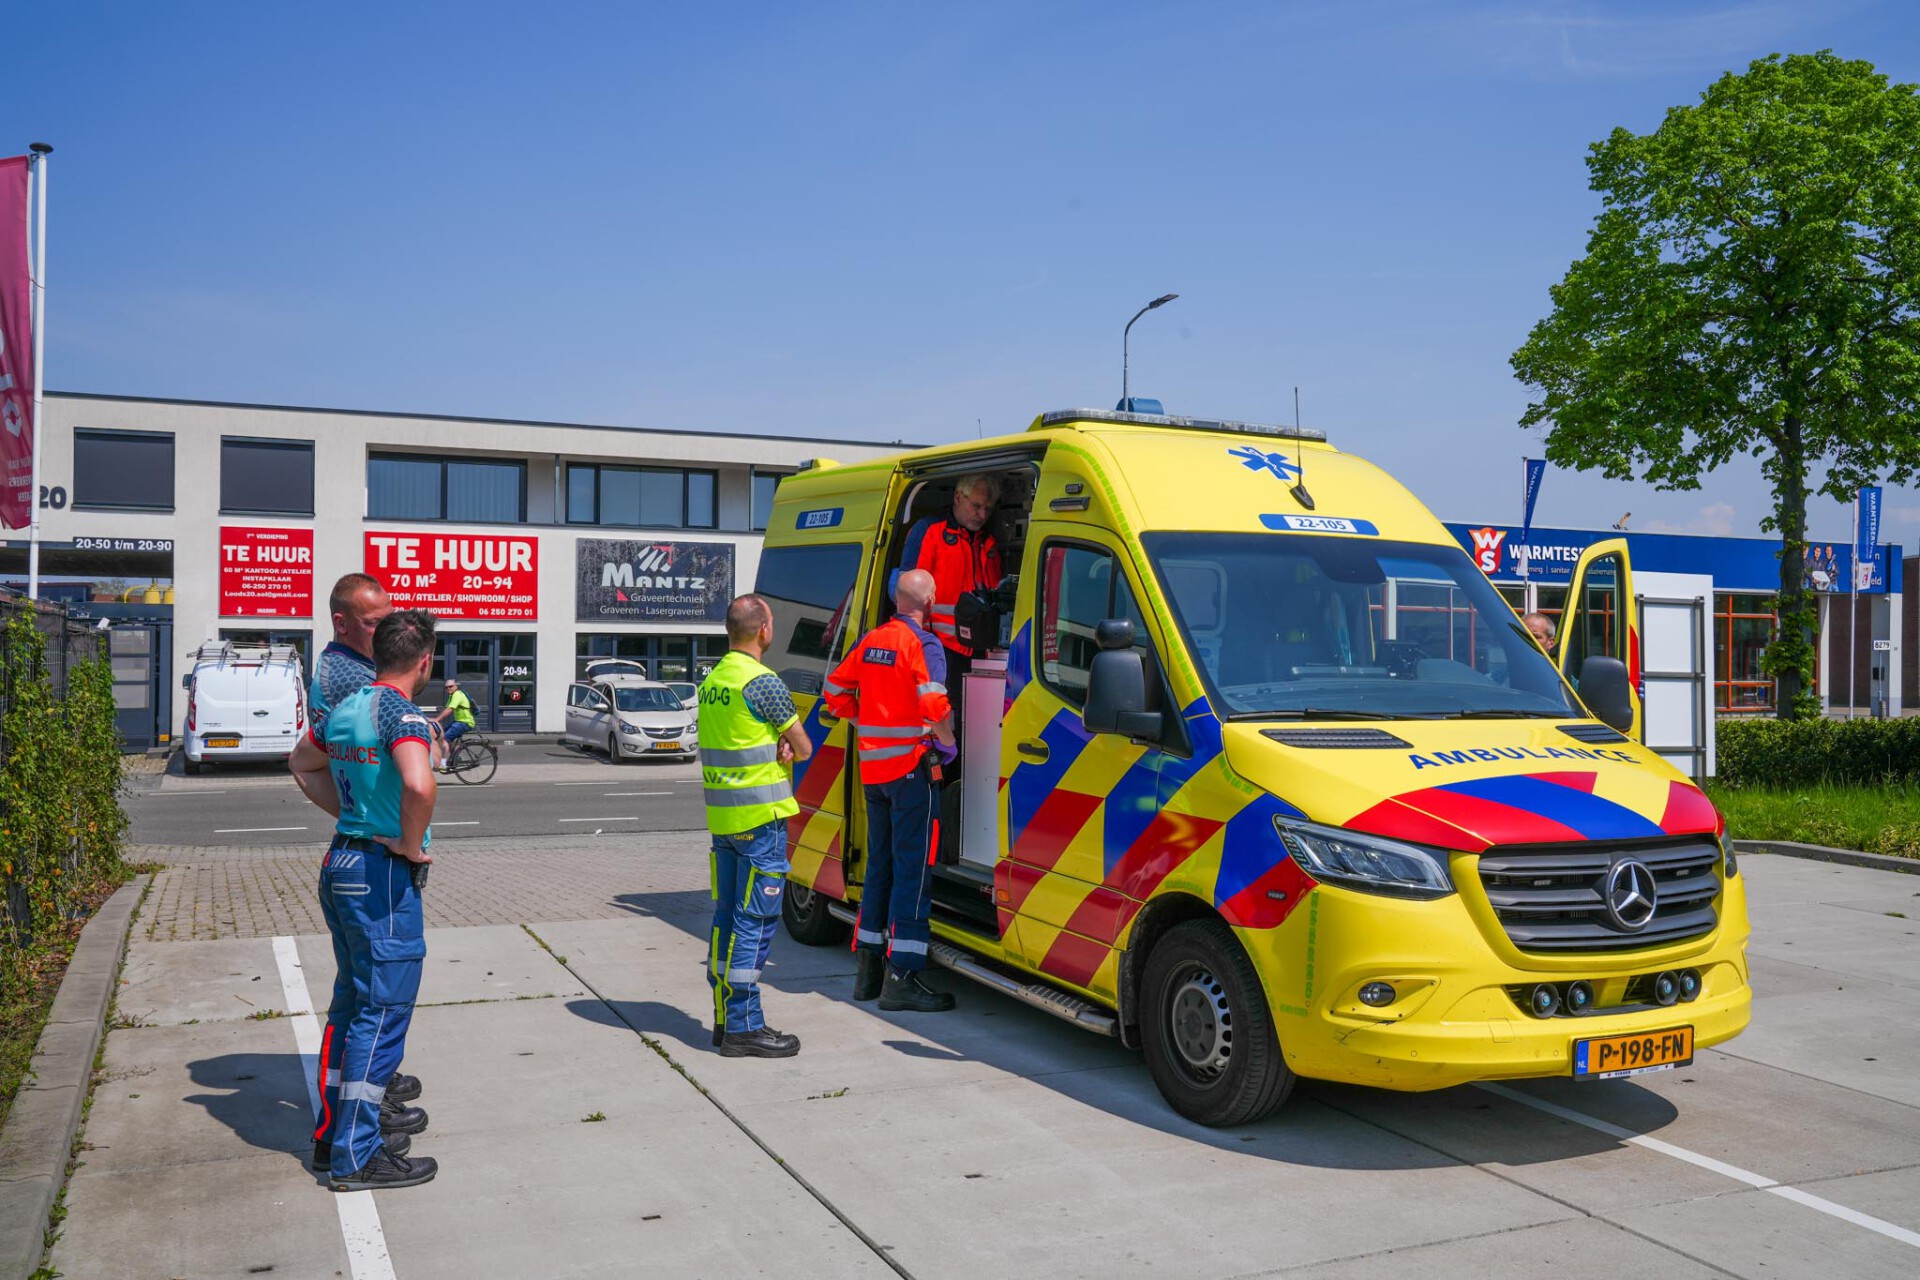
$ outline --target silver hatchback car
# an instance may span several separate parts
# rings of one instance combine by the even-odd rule
[[[563,741],[589,749],[604,749],[615,764],[636,757],[692,759],[697,755],[697,716],[668,685],[646,679],[643,675],[619,673],[608,664],[592,668],[587,679],[569,686]]]

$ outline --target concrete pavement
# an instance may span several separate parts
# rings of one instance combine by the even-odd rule
[[[431,1186],[356,1198],[330,1195],[304,1167],[308,1108],[299,1017],[268,1016],[324,1002],[332,971],[322,937],[270,933],[272,913],[203,941],[168,941],[156,918],[136,920],[120,1007],[131,1024],[113,1029],[54,1265],[70,1276],[324,1276],[859,1275],[1380,1275],[1910,1276],[1920,1264],[1920,1098],[1910,1071],[1920,1045],[1920,887],[1908,876],[1772,857],[1743,858],[1755,912],[1756,1026],[1684,1070],[1597,1085],[1559,1081],[1411,1096],[1305,1083],[1280,1116],[1235,1132],[1194,1128],[1164,1107],[1136,1054],[961,982],[954,1015],[885,1014],[847,1002],[848,956],[779,939],[770,969],[769,1018],[806,1041],[800,1057],[780,1062],[722,1059],[712,1052],[702,963],[707,906],[703,841],[694,834],[529,850],[517,893],[488,891],[515,859],[508,841],[459,841],[436,866],[428,903],[470,922],[435,928],[409,1055],[434,1121],[416,1148],[444,1162]],[[203,867],[259,856],[202,851]]]

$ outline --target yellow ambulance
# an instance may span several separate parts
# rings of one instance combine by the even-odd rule
[[[1167,1102],[1203,1125],[1242,1125],[1279,1107],[1298,1076],[1412,1091],[1527,1076],[1602,1079],[1674,1067],[1743,1030],[1750,1016],[1747,903],[1722,820],[1699,788],[1642,744],[1635,600],[1624,541],[1599,542],[1577,566],[1554,655],[1544,651],[1444,527],[1401,483],[1308,430],[1135,413],[1075,410],[1042,414],[1024,434],[920,450],[864,465],[818,462],[779,484],[756,585],[775,609],[776,639],[765,660],[791,688],[816,750],[796,771],[786,926],[804,944],[842,943],[868,861],[851,725],[824,714],[822,679],[860,635],[890,615],[887,586],[915,522],[947,513],[962,478],[991,476],[999,495],[991,519],[1007,578],[965,608],[983,650],[950,691],[960,710],[959,775],[945,784],[933,893],[935,962],[1142,1051]]]

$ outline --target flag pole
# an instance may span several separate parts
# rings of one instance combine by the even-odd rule
[[[1856,700],[1855,679],[1855,655],[1859,577],[1859,533],[1861,516],[1859,496],[1856,492],[1853,514],[1854,545],[1850,559],[1850,592],[1847,689],[1848,699],[1847,717],[1849,721],[1855,717],[1854,704]]]
[[[32,443],[30,492],[30,535],[28,581],[28,595],[31,600],[38,600],[41,520],[39,500],[42,450],[45,428],[43,417],[44,376],[46,211],[46,194],[48,159],[53,148],[46,143],[32,143],[29,149],[33,156],[34,186],[36,201],[32,290],[34,390],[32,404]]]

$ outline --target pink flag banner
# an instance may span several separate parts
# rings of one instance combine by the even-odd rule
[[[19,529],[30,524],[34,501],[32,469],[34,380],[31,316],[31,278],[28,248],[29,202],[29,157],[0,158],[0,522]]]

